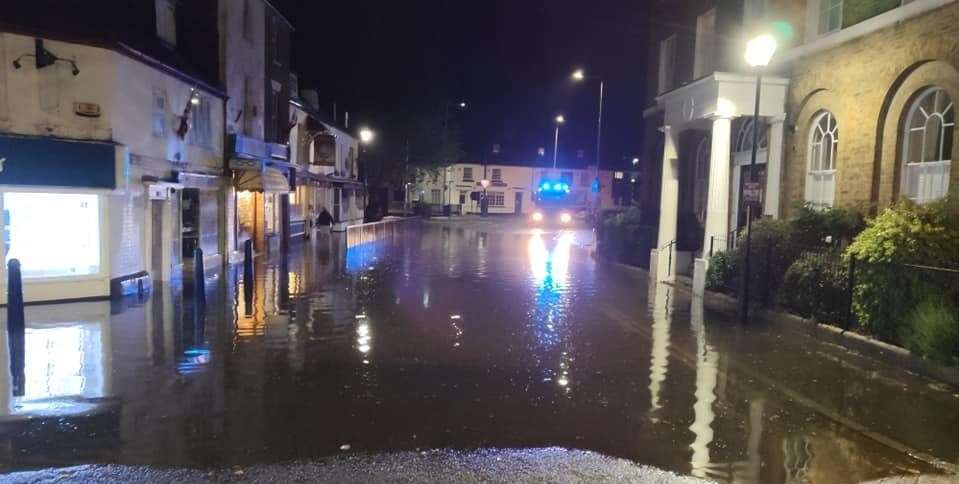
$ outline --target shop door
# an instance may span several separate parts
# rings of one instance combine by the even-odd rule
[[[515,193],[514,214],[521,214],[523,211],[523,194],[524,193],[520,192]]]
[[[164,201],[160,200],[152,200],[150,203],[152,229],[151,234],[151,255],[150,268],[152,276],[155,280],[163,280],[163,226],[162,222],[163,218],[163,207]]]
[[[747,215],[746,205],[743,198],[743,190],[747,181],[752,179],[759,183],[761,187],[766,187],[766,164],[757,164],[755,165],[745,165],[741,167],[740,183],[739,183],[737,200],[739,203],[739,208],[737,216],[737,231],[740,231],[746,225]],[[760,202],[751,204],[751,218],[755,220],[760,217],[763,212],[763,205],[761,200]],[[755,176],[751,178],[750,175],[754,170]]]
[[[194,254],[195,249],[199,246],[200,232],[200,209],[199,190],[194,188],[186,188],[181,191],[182,196],[181,207],[181,213],[182,259],[192,259]]]

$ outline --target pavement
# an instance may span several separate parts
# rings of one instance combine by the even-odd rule
[[[489,482],[534,483],[552,482],[559,483],[616,482],[649,483],[697,483],[706,482],[690,477],[682,477],[669,472],[592,452],[551,447],[535,449],[478,450],[467,452],[449,451],[403,452],[379,454],[356,454],[308,462],[234,467],[209,470],[121,465],[90,465],[17,473],[0,476],[1,482],[24,483],[56,482],[143,483],[221,482],[262,483],[332,482],[343,483],[460,483]]]

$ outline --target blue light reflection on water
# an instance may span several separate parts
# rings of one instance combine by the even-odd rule
[[[383,255],[385,244],[381,241],[376,241],[354,246],[346,249],[346,273],[351,274],[360,272],[372,266]]]

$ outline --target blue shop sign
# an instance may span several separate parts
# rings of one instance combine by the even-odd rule
[[[114,189],[116,185],[116,145],[106,142],[101,142],[38,137],[0,135],[0,185],[67,187],[76,187],[100,189]]]

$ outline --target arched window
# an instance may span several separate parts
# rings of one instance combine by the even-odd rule
[[[954,111],[951,99],[942,88],[932,87],[921,92],[909,109],[904,127],[903,146],[902,195],[918,203],[926,203],[943,197],[948,193],[953,140]]]
[[[833,115],[827,111],[823,111],[814,116],[809,136],[808,155],[808,172],[805,190],[805,197],[806,201],[821,207],[828,207],[833,205],[834,197],[836,162],[838,143],[838,124]]]
[[[754,134],[754,118],[748,117],[741,123],[736,136],[733,152],[742,153],[751,152]],[[768,127],[764,122],[761,126],[759,145],[759,151],[763,151],[767,149],[768,143]]]
[[[694,212],[698,220],[701,224],[705,223],[708,198],[708,186],[711,152],[711,136],[705,136],[700,142],[696,154],[695,164],[693,201],[694,207]]]

